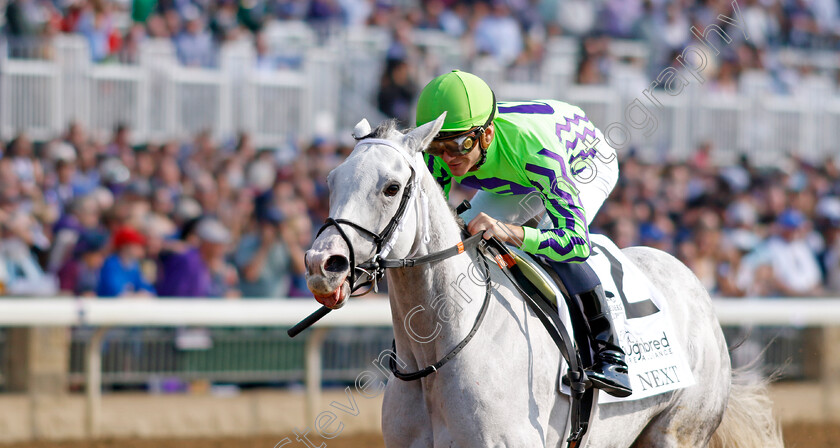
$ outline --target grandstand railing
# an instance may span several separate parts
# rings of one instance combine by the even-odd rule
[[[76,358],[70,364],[78,363],[83,353],[87,403],[87,432],[92,436],[98,434],[101,413],[100,398],[103,376],[103,353],[108,353],[108,328],[128,327],[118,330],[128,335],[117,349],[127,352],[144,349],[144,343],[167,344],[166,330],[161,330],[156,337],[151,329],[179,327],[231,327],[256,329],[245,346],[261,341],[264,345],[266,334],[295,324],[317,307],[312,300],[227,301],[205,300],[112,300],[10,298],[0,300],[0,327],[73,327],[85,336],[74,338]],[[737,327],[756,325],[768,325],[793,328],[840,326],[840,299],[716,299],[714,303],[719,320],[724,326]],[[322,366],[323,352],[330,329],[343,328],[388,328],[392,322],[387,298],[353,300],[343,309],[318,322],[313,329],[304,334],[304,342],[297,342],[290,356],[303,356],[307,396],[307,413],[314,418],[324,376]],[[192,373],[202,378],[225,372],[225,367],[217,362],[208,366],[200,354],[186,361],[198,366]],[[147,367],[162,374],[177,373],[178,360],[172,358]],[[220,342],[231,357],[241,348],[243,338],[239,335]],[[374,347],[382,334],[371,339],[370,349],[374,355],[362,352],[348,355],[373,360],[376,349],[382,350],[389,347]],[[256,380],[261,380],[277,372],[268,367]],[[328,379],[347,379],[355,372],[345,372]],[[138,334],[132,342],[131,328],[147,327]],[[269,344],[283,339],[283,334],[268,337]],[[337,343],[347,342],[348,334],[338,336]],[[71,373],[71,379],[81,380],[77,371]],[[0,356],[8,349],[0,342]],[[795,351],[797,347],[791,346],[788,350]]]
[[[137,65],[91,64],[86,39],[75,35],[59,35],[50,40],[24,43],[0,39],[0,97],[0,138],[8,139],[21,130],[42,141],[57,136],[74,119],[90,126],[96,135],[107,135],[119,121],[131,125],[136,142],[189,137],[199,130],[209,129],[219,138],[229,138],[242,129],[252,132],[259,146],[278,146],[311,138],[314,133],[334,135],[348,131],[363,116],[374,122],[384,118],[376,108],[376,96],[390,39],[388,32],[373,28],[332,29],[322,36],[302,23],[273,23],[266,34],[271,61],[282,68],[265,70],[264,62],[247,41],[225,44],[218,55],[219,68],[186,68],[179,66],[174,47],[170,40],[148,40],[141,44]],[[712,141],[718,149],[716,156],[723,162],[735,160],[738,153],[747,153],[759,164],[774,163],[793,150],[815,158],[835,154],[840,120],[840,98],[830,77],[816,75],[804,77],[790,96],[773,94],[774,82],[766,72],[746,71],[739,81],[739,93],[715,93],[686,73],[689,84],[677,96],[658,91],[659,106],[643,95],[651,81],[639,65],[624,60],[646,61],[645,47],[633,42],[613,41],[610,52],[617,59],[604,86],[584,86],[573,84],[579,56],[575,40],[555,37],[546,42],[546,57],[539,65],[505,68],[482,56],[466,62],[466,51],[458,40],[439,32],[420,30],[412,37],[420,53],[413,72],[419,85],[452,67],[473,70],[494,86],[499,101],[557,98],[578,104],[602,130],[617,122],[631,131],[631,143],[648,159],[684,159],[702,141]],[[652,134],[633,129],[625,110],[638,99],[659,122]],[[804,63],[787,51],[784,56],[791,64]]]

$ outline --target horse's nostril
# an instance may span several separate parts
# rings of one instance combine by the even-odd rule
[[[339,255],[333,255],[328,258],[324,266],[324,268],[327,272],[340,273],[347,271],[349,268],[349,263],[346,257]]]

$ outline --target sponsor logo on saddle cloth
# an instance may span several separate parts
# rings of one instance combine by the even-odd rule
[[[590,234],[592,248],[589,263],[601,279],[620,344],[626,355],[633,392],[628,398],[616,398],[604,393],[598,394],[600,403],[620,402],[640,399],[694,385],[695,380],[669,314],[667,302],[649,279],[606,236]],[[564,385],[561,390],[568,395],[568,390]],[[566,366],[560,371],[565,374]]]

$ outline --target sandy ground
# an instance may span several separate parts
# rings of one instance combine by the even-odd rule
[[[279,445],[291,448],[307,446],[295,440],[294,435],[287,436],[292,443],[282,444],[284,436],[249,438],[206,439],[165,439],[143,440],[133,439],[106,440],[91,442],[49,442],[3,445],[9,448],[200,448],[272,448]],[[807,423],[809,424],[789,424],[784,427],[786,448],[827,448],[840,446],[840,424],[824,425]],[[385,448],[380,436],[372,434],[341,437],[331,440],[323,440],[313,436],[310,440],[316,447],[323,443],[328,448]]]

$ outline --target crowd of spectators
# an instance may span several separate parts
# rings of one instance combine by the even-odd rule
[[[593,231],[606,233],[621,247],[644,245],[659,248],[672,254],[688,265],[713,295],[734,297],[795,297],[828,295],[840,293],[840,168],[836,159],[808,161],[793,156],[781,168],[759,169],[744,158],[737,164],[722,167],[714,166],[711,145],[701,145],[692,159],[684,163],[644,164],[631,156],[622,160],[618,185],[593,223]]]
[[[82,124],[73,123],[62,137],[36,146],[22,133],[0,149],[0,288],[5,295],[46,295],[57,294],[106,297],[188,297],[249,298],[310,296],[304,282],[304,253],[328,213],[327,173],[348,155],[351,148],[321,137],[291,159],[273,150],[257,150],[246,133],[231,142],[218,142],[204,131],[188,142],[177,141],[131,146],[131,129],[120,125],[107,143],[90,137]],[[622,155],[620,182],[591,226],[593,231],[609,235],[621,247],[644,244],[668,251],[686,263],[712,293],[725,296],[809,296],[840,293],[840,167],[835,159],[809,162],[792,156],[781,168],[758,169],[744,159],[737,165],[715,167],[714,148],[704,143],[688,162],[645,164],[630,151]],[[451,196],[454,203],[471,196],[471,190],[455,187]]]
[[[161,144],[130,145],[130,129],[120,125],[108,143],[89,138],[83,125],[74,122],[63,137],[35,146],[24,133],[17,136],[3,149],[0,161],[0,221],[3,230],[0,245],[0,287],[6,295],[47,295],[56,293],[105,297],[142,296],[183,297],[282,297],[308,295],[303,278],[303,253],[311,243],[313,222],[322,222],[327,213],[325,176],[339,162],[338,146],[328,140],[318,141],[291,163],[280,164],[274,151],[257,150],[245,133],[229,144],[218,144],[204,131],[191,142],[171,141]]]
[[[774,50],[784,47],[836,50],[840,41],[840,7],[835,0],[674,0],[496,0],[463,2],[447,0],[404,1],[388,0],[214,0],[5,0],[5,33],[12,38],[47,37],[61,32],[85,35],[95,62],[111,59],[136,60],[139,42],[152,38],[172,39],[182,64],[211,66],[217,63],[218,47],[226,42],[242,40],[251,41],[260,55],[267,55],[263,32],[271,21],[303,21],[316,31],[322,43],[334,30],[360,26],[372,26],[392,30],[395,42],[409,36],[413,30],[437,29],[456,39],[464,52],[464,66],[477,55],[488,55],[504,66],[540,64],[545,55],[548,36],[563,35],[581,38],[577,77],[578,83],[603,83],[610,74],[611,62],[604,42],[614,38],[641,41],[650,52],[646,69],[651,76],[668,65],[692,39],[692,26],[700,32],[710,25],[721,25],[733,42],[718,41],[722,50],[718,57],[720,83],[727,86],[745,69],[763,69],[775,75],[782,89],[802,74],[780,64]],[[409,62],[413,48],[402,48],[399,53],[389,52],[388,58]],[[721,15],[731,18],[728,25],[720,20]],[[806,65],[799,72],[813,70]],[[281,66],[272,61],[268,67]]]

